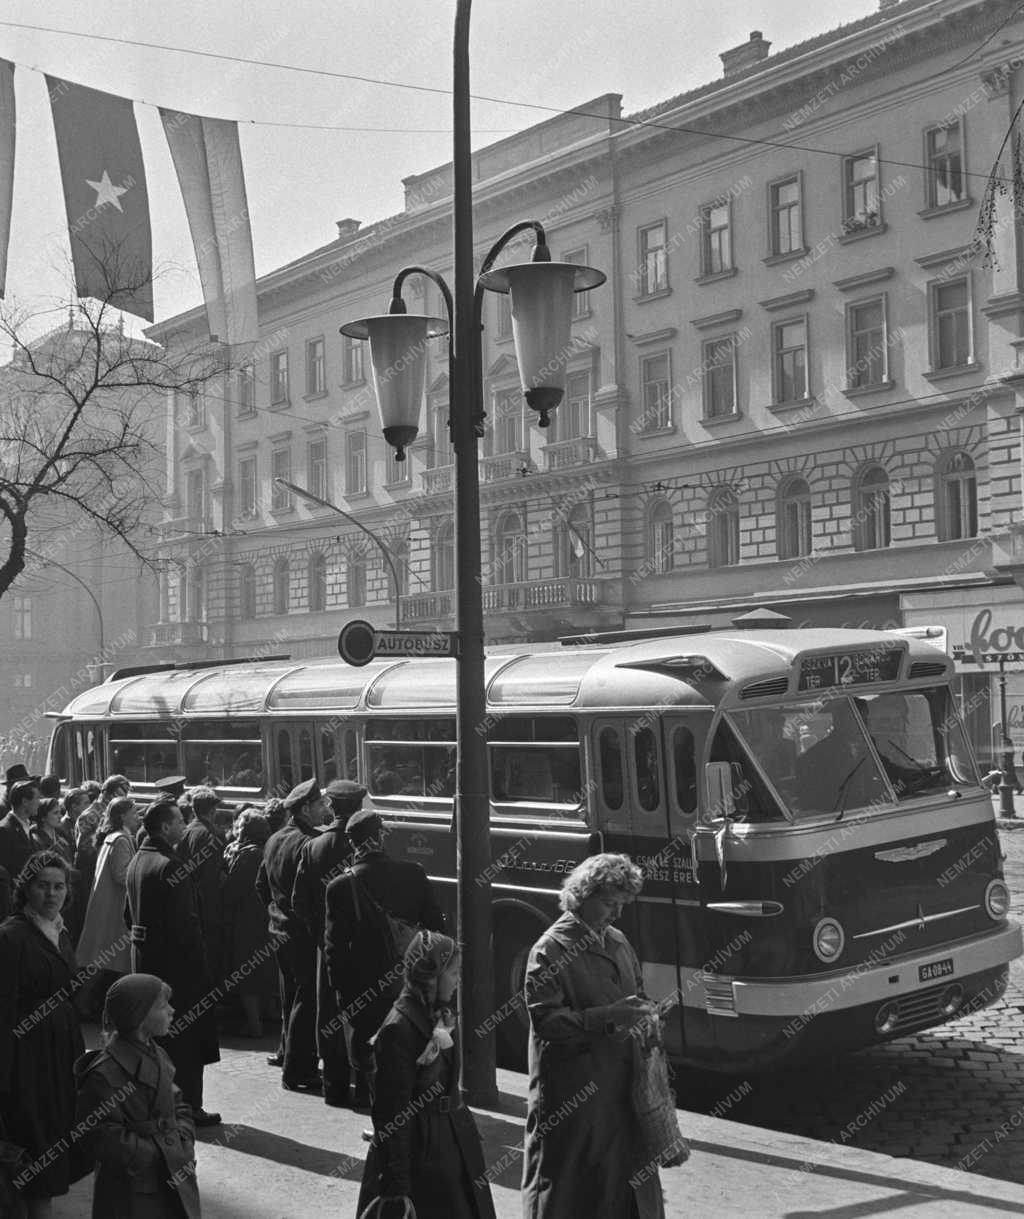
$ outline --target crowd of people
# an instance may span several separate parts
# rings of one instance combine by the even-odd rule
[[[460,954],[430,880],[419,864],[393,859],[385,849],[386,825],[354,780],[302,781],[284,799],[238,810],[227,834],[217,792],[172,778],[159,781],[157,798],[141,808],[122,774],[60,794],[60,780],[10,768],[6,776],[0,834],[0,1168],[0,1214],[43,1219],[77,1179],[94,1172],[93,1219],[198,1218],[201,1206],[195,1167],[196,1130],[221,1123],[204,1105],[204,1068],[220,1059],[219,1024],[238,1019],[237,1035],[259,1039],[276,1003],[281,1024],[279,1045],[267,1062],[281,1070],[281,1088],[373,1115],[358,1214],[489,1219],[494,1213],[479,1134],[459,1094],[456,1004]],[[628,1117],[638,1029],[652,1027],[657,1009],[643,994],[639,964],[628,942],[611,924],[640,888],[641,872],[624,856],[592,856],[565,880],[562,916],[532,949],[524,992],[532,1027],[523,1198],[526,1219],[664,1214],[656,1169],[636,1174],[644,1153]],[[589,1082],[597,1098],[568,1117],[558,1106]],[[102,1046],[86,1053],[81,1024],[101,1022]]]

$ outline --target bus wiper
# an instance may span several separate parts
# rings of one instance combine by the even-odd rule
[[[867,759],[866,753],[859,759],[849,771],[841,782],[837,794],[840,804],[838,815],[835,819],[837,821],[841,820],[845,812],[845,797],[848,786],[859,769]]]
[[[917,759],[915,758],[889,738],[885,738],[884,743],[890,746],[897,752],[905,758],[920,772],[930,777],[933,773],[932,769],[925,766]]]

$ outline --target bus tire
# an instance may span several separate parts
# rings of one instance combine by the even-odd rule
[[[495,1010],[503,1015],[496,1027],[496,1055],[498,1067],[523,1072],[527,1070],[529,1023],[522,997],[527,961],[530,950],[547,925],[523,913],[514,913],[498,919],[495,930]]]

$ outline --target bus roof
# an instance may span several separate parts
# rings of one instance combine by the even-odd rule
[[[579,707],[672,705],[713,706],[721,701],[782,694],[789,690],[795,660],[803,653],[906,652],[910,657],[903,676],[940,679],[952,672],[952,662],[933,643],[884,632],[836,629],[733,630],[553,649],[549,645],[495,648],[488,653],[485,675],[489,707],[498,713],[517,707]],[[62,715],[74,719],[195,717],[363,709],[383,711],[422,708],[455,712],[456,661],[445,659],[378,660],[356,669],[336,657],[301,661],[280,661],[139,674],[101,684],[73,698]]]

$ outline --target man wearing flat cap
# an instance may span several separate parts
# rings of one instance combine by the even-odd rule
[[[217,792],[207,787],[195,787],[191,793],[194,819],[188,823],[177,852],[189,870],[197,894],[209,961],[214,978],[219,982],[223,974],[223,940],[222,889],[224,846],[213,818],[220,803]]]
[[[316,1092],[320,1090],[316,1041],[316,943],[292,906],[292,896],[300,858],[304,847],[324,819],[327,806],[314,777],[294,787],[283,802],[289,818],[283,827],[268,839],[256,881],[256,889],[268,909],[270,934],[275,943],[282,1011],[282,1039],[278,1054],[267,1060],[283,1068],[282,1085],[286,1090]]]
[[[293,910],[303,922],[317,946],[317,1047],[323,1066],[323,1087],[325,1103],[336,1108],[348,1105],[350,1069],[343,1024],[333,988],[329,984],[324,953],[325,903],[326,886],[346,869],[351,859],[351,847],[344,828],[351,815],[361,808],[367,790],[351,780],[335,779],[326,787],[324,794],[333,817],[319,835],[306,841],[300,857],[292,895]]]
[[[351,1062],[355,1077],[355,1108],[372,1103],[374,1075],[373,1053],[369,1042],[385,1019],[401,987],[401,963],[393,959],[394,947],[386,923],[386,914],[424,929],[444,931],[445,918],[427,875],[418,863],[391,859],[382,848],[386,829],[378,813],[364,808],[350,816],[345,829],[353,848],[352,867],[329,883],[326,892],[325,953],[328,974],[349,1028]]]

